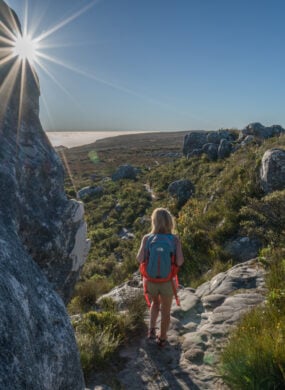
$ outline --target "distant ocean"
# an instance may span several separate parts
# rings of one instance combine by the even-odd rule
[[[83,131],[79,132],[75,131],[73,132],[65,131],[60,132],[46,132],[47,135],[51,143],[54,147],[59,146],[64,146],[68,148],[89,144],[94,142],[97,140],[120,135],[133,134],[143,133],[143,131],[92,131]]]

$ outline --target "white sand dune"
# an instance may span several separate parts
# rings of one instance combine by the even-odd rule
[[[73,132],[64,131],[60,132],[46,132],[47,135],[51,143],[54,147],[59,146],[64,146],[69,148],[73,147],[80,146],[92,143],[100,139],[117,136],[120,135],[127,134],[144,133],[141,131],[107,131],[103,132],[99,131],[85,131]]]

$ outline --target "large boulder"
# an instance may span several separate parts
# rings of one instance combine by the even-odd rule
[[[218,154],[218,145],[213,143],[206,143],[203,147],[202,149],[209,159],[209,160],[213,161],[217,160]]]
[[[78,198],[83,199],[90,196],[98,197],[104,194],[104,188],[101,186],[87,186],[89,187],[85,187],[79,190],[77,193]]]
[[[266,151],[263,156],[261,166],[260,173],[261,187],[265,193],[269,193],[276,190],[281,190],[285,188],[285,150],[276,148],[272,149]]]
[[[113,181],[117,181],[119,180],[126,179],[135,180],[137,176],[138,172],[138,169],[128,164],[126,164],[117,168],[117,170],[113,173],[112,178]]]
[[[262,245],[259,239],[258,238],[242,237],[238,237],[236,238],[228,241],[225,245],[225,251],[235,260],[241,262],[257,257],[257,256]]]
[[[207,144],[207,134],[209,134],[205,131],[193,131],[184,136],[183,150],[183,154],[186,156],[194,150],[197,149],[201,149],[206,142]]]
[[[39,80],[27,60],[25,68],[19,58],[11,55],[13,48],[12,37],[21,33],[18,19],[12,10],[4,2],[0,0],[0,86],[0,229],[1,238],[0,253],[0,288],[1,292],[0,315],[1,319],[0,330],[0,389],[84,389],[84,383],[75,340],[72,328],[62,300],[68,302],[88,252],[89,244],[86,238],[86,228],[83,205],[73,200],[68,200],[64,191],[64,170],[58,155],[52,147],[39,121]]]
[[[218,149],[218,153],[217,151],[218,157],[219,159],[223,159],[227,157],[231,154],[233,148],[231,142],[227,141],[226,139],[222,139],[220,142]]]
[[[181,179],[173,182],[169,185],[168,190],[169,194],[173,197],[177,199],[178,204],[181,206],[185,204],[189,198],[193,195],[195,191],[195,187],[194,186],[190,180]]]

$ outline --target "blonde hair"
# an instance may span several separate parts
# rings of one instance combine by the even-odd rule
[[[175,223],[174,218],[168,210],[164,208],[156,208],[153,212],[151,217],[152,227],[151,233],[155,233],[168,234],[173,233],[175,227]]]

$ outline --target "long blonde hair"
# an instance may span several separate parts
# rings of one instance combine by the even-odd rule
[[[174,218],[168,210],[164,208],[156,208],[153,212],[151,217],[152,227],[151,233],[159,234],[157,233],[165,234],[169,234],[173,233],[175,227],[175,223]]]

